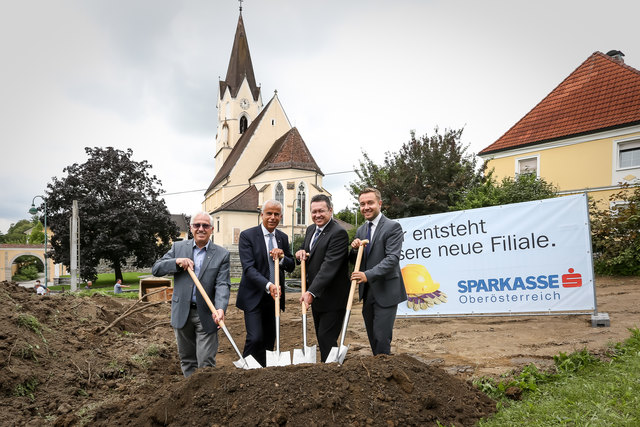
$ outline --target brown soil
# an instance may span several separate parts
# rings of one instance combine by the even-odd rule
[[[41,297],[13,283],[0,282],[0,425],[55,425],[60,426],[93,425],[320,425],[471,425],[495,412],[495,403],[471,386],[469,380],[479,376],[496,376],[532,363],[542,367],[551,366],[555,354],[583,349],[600,352],[609,344],[629,337],[628,328],[638,327],[640,278],[599,278],[597,289],[599,312],[609,312],[612,327],[591,327],[590,316],[547,316],[421,319],[397,319],[393,350],[395,356],[370,356],[358,303],[354,307],[346,342],[351,345],[344,365],[303,365],[247,371],[236,369],[231,363],[238,358],[222,333],[217,368],[202,369],[187,380],[181,374],[172,331],[168,324],[170,306],[162,304],[132,315],[104,335],[96,334],[135,302],[97,295],[82,298],[66,294]],[[291,293],[287,312],[282,316],[281,349],[288,350],[301,347],[301,318]],[[227,325],[240,348],[244,339],[243,314],[232,306],[227,315]],[[308,336],[315,337],[310,323]]]

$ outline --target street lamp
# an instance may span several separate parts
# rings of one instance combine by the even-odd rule
[[[294,237],[294,215],[295,213],[299,213],[301,212],[301,208],[299,207],[295,208],[295,211],[293,208],[294,205],[292,203],[292,220],[291,222],[292,226],[291,245],[293,245]]]
[[[46,199],[40,195],[36,195],[32,200],[32,205],[28,212],[32,215],[36,215],[38,211],[38,208],[36,208],[34,203],[35,199],[39,197],[43,200],[44,206],[44,261],[45,281],[44,279],[45,285],[45,289],[48,288],[48,266],[47,253],[48,243],[47,222],[47,218]]]

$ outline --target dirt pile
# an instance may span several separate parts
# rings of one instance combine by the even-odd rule
[[[342,366],[317,364],[246,371],[235,369],[230,362],[236,358],[227,340],[222,336],[217,368],[202,369],[187,380],[181,374],[172,331],[168,324],[170,306],[162,304],[132,315],[102,336],[97,334],[135,302],[105,296],[79,297],[69,294],[40,296],[13,283],[0,282],[0,411],[3,415],[0,425],[51,425],[62,426],[85,425],[301,425],[335,425],[339,424],[370,425],[472,425],[495,411],[495,404],[464,381],[406,355],[386,357],[366,357],[357,354],[357,345]],[[300,345],[300,320],[293,316],[283,326],[283,347],[292,349]],[[231,308],[226,322],[240,345],[244,339],[241,313]]]
[[[211,369],[201,370],[172,389],[159,390],[153,399],[135,398],[124,409],[116,404],[101,409],[94,420],[96,425],[112,425],[132,423],[136,425],[189,425],[200,426],[221,425],[378,425],[433,425],[437,421],[444,425],[472,426],[495,411],[495,403],[464,381],[454,378],[439,368],[427,366],[408,355],[351,358],[341,366],[334,364],[301,365],[248,371]]]

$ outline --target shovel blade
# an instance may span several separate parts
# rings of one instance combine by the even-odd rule
[[[270,351],[266,351],[266,367],[281,366],[286,366],[291,365],[291,355],[289,351],[284,352]]]
[[[304,346],[304,350],[302,349],[294,349],[293,354],[293,364],[316,363],[317,356],[316,353],[316,345],[312,346]]]
[[[336,362],[342,364],[346,356],[349,346],[342,345],[339,347],[332,347],[329,354],[326,359],[324,363],[332,363]]]
[[[233,362],[233,363],[237,368],[244,369],[257,369],[262,368],[262,367],[253,356],[250,355],[246,357]]]

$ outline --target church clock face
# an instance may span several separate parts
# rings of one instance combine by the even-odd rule
[[[245,98],[243,98],[240,102],[240,106],[243,110],[247,110],[249,107],[249,101]]]

